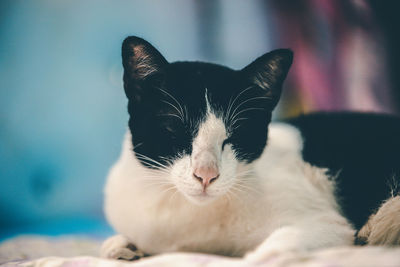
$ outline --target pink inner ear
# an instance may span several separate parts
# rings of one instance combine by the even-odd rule
[[[138,45],[133,48],[134,53],[134,57],[136,58],[141,57],[144,55],[144,46],[142,45]]]
[[[124,74],[126,78],[131,79],[137,79],[141,80],[154,73],[160,71],[163,66],[168,63],[165,59],[156,48],[154,48],[151,44],[144,40],[135,36],[131,36],[126,38],[123,43],[122,48],[122,55],[124,70]]]
[[[133,48],[134,55],[133,56],[132,61],[133,75],[137,78],[143,78],[157,71],[157,66],[152,60],[150,55],[146,53],[145,48],[143,45],[138,45]]]

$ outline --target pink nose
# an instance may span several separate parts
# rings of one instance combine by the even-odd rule
[[[219,173],[218,168],[212,167],[198,167],[200,168],[196,168],[193,174],[194,177],[201,182],[204,188],[204,190],[207,186],[213,182],[219,177]]]

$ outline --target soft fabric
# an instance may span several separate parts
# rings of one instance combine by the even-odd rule
[[[264,262],[252,262],[239,258],[230,258],[212,255],[188,253],[174,253],[155,256],[146,258],[132,262],[102,259],[98,257],[98,251],[102,240],[89,239],[81,236],[67,236],[55,238],[40,236],[23,236],[8,240],[0,244],[0,264],[4,266],[136,266],[134,267],[143,266],[267,266],[271,267],[288,266],[400,266],[400,248],[376,247],[340,247],[316,251],[312,253],[286,253],[279,255],[274,258]]]

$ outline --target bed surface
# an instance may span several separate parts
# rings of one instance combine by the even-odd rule
[[[101,259],[97,256],[102,240],[98,239],[72,235],[55,237],[29,235],[31,236],[21,236],[3,241],[0,245],[0,265],[5,266],[121,266],[270,266],[274,267],[279,266],[391,266],[400,266],[400,247],[395,248],[373,247],[340,247],[316,251],[312,253],[286,253],[264,262],[249,262],[244,259],[223,257],[212,255],[189,253],[173,253],[155,256],[132,262]]]

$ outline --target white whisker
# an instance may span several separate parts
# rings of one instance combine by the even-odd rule
[[[168,188],[160,193],[160,195],[163,195],[172,190],[176,189],[175,185],[170,185],[172,186]]]
[[[230,116],[231,109],[236,101],[240,96],[241,95],[247,91],[251,89],[257,87],[254,85],[252,85],[248,87],[243,90],[237,95],[233,101],[234,102],[229,101],[230,104],[228,104],[228,108],[226,113],[226,117],[228,120]]]
[[[237,125],[236,127],[232,128],[236,123],[242,120],[246,120],[250,118],[239,118],[237,119],[230,124],[229,129],[233,131],[234,130],[235,130],[241,126],[242,125]]]
[[[258,194],[262,194],[262,192],[254,188],[241,183],[242,182],[237,182],[239,183],[234,183],[236,184],[232,187],[237,188],[237,187],[241,188],[244,192],[248,192],[250,191]]]
[[[240,172],[235,175],[238,177],[240,177],[245,176],[245,177],[249,174],[254,174],[254,170],[250,169],[251,170],[245,170]]]
[[[135,152],[137,158],[140,159],[146,160],[151,162],[157,165],[163,169],[168,169],[171,167],[166,165],[165,165],[156,160],[153,159],[147,156],[137,152]],[[158,168],[155,166],[154,166],[154,167]]]
[[[175,114],[169,113],[165,113],[167,114],[159,114],[159,116],[170,116],[178,118],[180,120],[181,120],[183,119],[179,116]]]
[[[252,110],[264,110],[264,108],[248,108],[244,109],[235,114],[234,118],[233,116],[231,120],[234,121],[236,117],[240,115],[242,113]],[[232,124],[233,126],[233,123]]]
[[[233,191],[233,188],[232,187],[228,189],[228,194],[229,194],[235,198],[236,198],[236,200],[240,201],[240,199],[238,195],[237,196],[237,192]]]
[[[182,118],[183,123],[184,121],[183,119],[185,118],[184,114],[185,114],[184,110],[178,100],[172,95],[163,89],[159,87],[155,87],[159,90],[164,93],[172,99],[178,105],[179,109],[174,105],[168,102],[171,105],[176,109],[181,116]],[[186,106],[185,105],[185,110],[187,111]],[[186,111],[186,119],[187,117],[187,113]]]
[[[184,122],[184,118],[183,120],[184,115],[183,114],[176,106],[169,102],[165,100],[163,100],[161,101],[169,105],[175,109],[179,114],[179,117],[182,122]]]
[[[228,190],[225,194],[226,198],[227,196],[228,202],[232,202],[232,199],[230,195],[230,191]]]
[[[240,107],[246,103],[250,102],[250,101],[262,99],[272,99],[269,97],[264,96],[260,96],[258,97],[254,97],[247,99],[242,102],[237,106],[236,107],[233,111],[231,116],[227,119],[230,121],[232,117],[234,117],[236,112]]]
[[[170,202],[172,202],[174,197],[178,194],[178,190],[175,186],[176,191],[170,196],[169,201]]]

